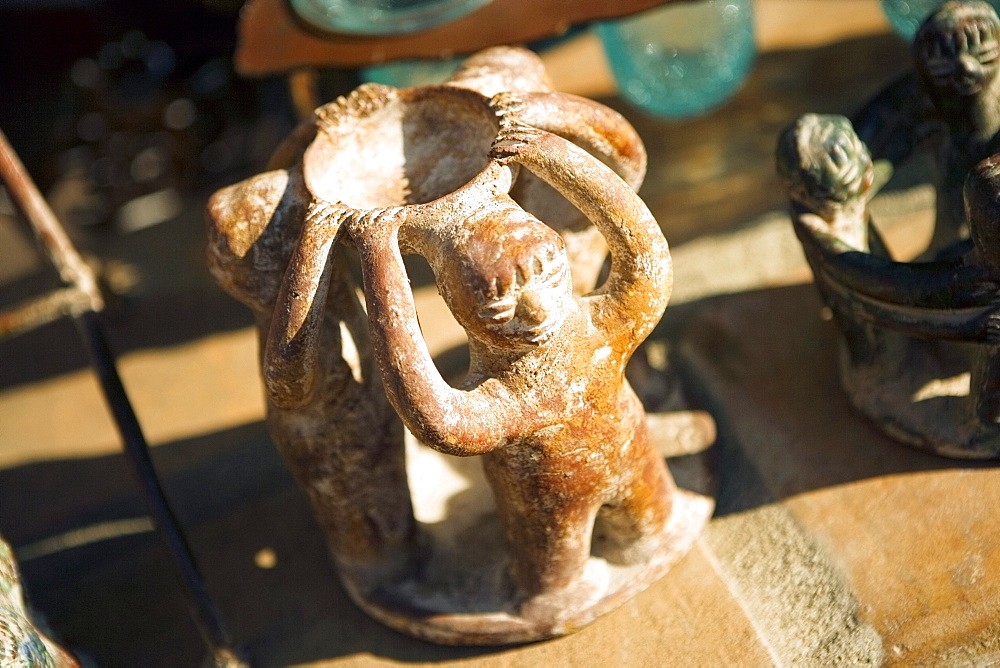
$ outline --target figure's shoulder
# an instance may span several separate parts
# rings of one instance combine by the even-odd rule
[[[295,171],[277,170],[260,174],[216,192],[207,204],[207,259],[210,270],[227,292],[244,302],[266,302],[273,299],[301,228],[307,203],[300,177]]]
[[[303,193],[298,193],[298,179],[286,169],[263,173],[217,191],[208,201],[207,209],[209,241],[213,251],[226,262],[244,260],[253,256],[256,264],[267,264],[265,257],[257,257],[263,252],[280,250],[275,247],[278,237],[288,237],[295,220],[302,217],[294,214],[304,212],[306,203]]]

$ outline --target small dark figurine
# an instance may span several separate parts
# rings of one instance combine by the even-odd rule
[[[1000,161],[991,158],[977,165],[969,177],[965,196],[972,241],[953,248],[949,258],[932,262],[894,263],[868,216],[867,201],[872,192],[873,172],[871,158],[845,117],[806,115],[783,133],[778,143],[777,164],[792,201],[793,222],[820,291],[844,333],[845,353],[841,360],[842,381],[854,405],[898,439],[942,455],[966,458],[986,458],[1000,456],[997,350],[1000,328],[996,313],[1000,302],[1000,257],[994,222],[1000,214]],[[979,343],[971,352],[956,341]]]
[[[962,1],[954,0],[943,4],[925,20],[915,36],[913,49],[916,71],[886,88],[853,118],[855,128],[876,159],[897,165],[910,156],[916,147],[929,142],[934,154],[937,195],[935,231],[928,250],[931,255],[968,234],[963,208],[962,189],[967,173],[977,163],[1000,150],[1000,40],[1000,20],[990,4],[976,0]]]

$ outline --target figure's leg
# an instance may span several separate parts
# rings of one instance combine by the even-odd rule
[[[598,520],[600,536],[600,555],[615,563],[629,564],[644,561],[669,538],[663,532],[669,520],[676,489],[673,479],[662,458],[653,447],[644,447],[637,458],[636,472],[619,497],[601,507]]]
[[[413,515],[405,468],[402,426],[391,407],[372,405],[366,394],[355,390],[356,397],[345,405],[331,407],[327,402],[291,413],[272,410],[269,419],[272,434],[286,463],[308,498],[336,561],[342,567],[358,573],[370,573],[372,578],[400,574],[418,566],[421,553],[418,528]]]
[[[578,583],[589,557],[594,520],[601,500],[594,494],[570,485],[552,484],[551,479],[568,480],[557,473],[549,475],[537,470],[526,473],[525,468],[502,461],[495,454],[484,457],[484,470],[492,488],[511,554],[513,574],[522,594],[530,598],[566,589]]]

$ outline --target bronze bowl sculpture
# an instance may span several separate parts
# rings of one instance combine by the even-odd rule
[[[778,142],[777,163],[791,201],[793,223],[822,296],[842,331],[841,380],[854,406],[897,440],[947,457],[977,459],[1000,457],[1000,380],[996,361],[1000,330],[1000,272],[994,228],[998,213],[1000,126],[1000,18],[985,1],[953,1],[944,3],[920,26],[913,43],[915,69],[880,92],[852,118],[807,114],[786,129]],[[869,216],[868,203],[895,168],[920,149],[930,151],[936,195],[935,229],[927,249],[915,262],[895,262]]]

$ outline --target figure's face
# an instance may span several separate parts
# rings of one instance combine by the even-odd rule
[[[497,348],[510,349],[528,349],[540,346],[550,340],[560,328],[575,303],[567,256],[561,238],[550,228],[522,213],[507,214],[502,220],[491,221],[492,228],[480,227],[479,234],[467,245],[465,260],[446,264],[442,292],[455,317],[471,337]]]
[[[870,191],[874,180],[874,170],[868,149],[857,136],[848,119],[838,116],[810,115],[803,116],[794,128],[795,137],[778,154],[779,168],[796,184],[791,193],[793,197],[811,209],[820,213],[849,203],[863,201]]]
[[[526,262],[520,262],[513,281],[506,282],[498,276],[487,282],[487,288],[476,291],[477,319],[483,332],[493,341],[503,341],[515,346],[538,346],[548,341],[561,325],[567,314],[567,307],[572,297],[572,283],[565,254],[561,249],[548,248],[543,255],[526,258]]]
[[[854,199],[866,194],[873,183],[873,167],[868,151],[849,125],[845,123],[832,123],[821,130],[817,159],[829,189],[838,195],[838,199],[845,200]]]
[[[1000,70],[1000,44],[998,40],[998,25],[992,16],[968,16],[948,26],[929,26],[920,34],[917,55],[924,74],[933,87],[942,92],[964,97],[977,95],[986,89]]]

